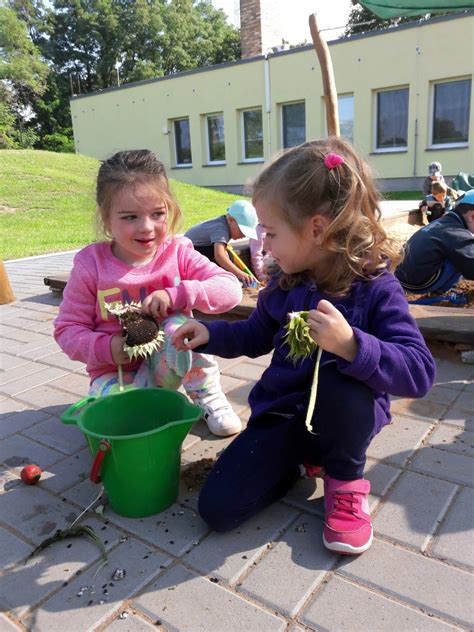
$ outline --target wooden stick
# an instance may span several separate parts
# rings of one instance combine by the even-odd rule
[[[13,292],[10,285],[3,261],[0,261],[0,304],[5,304],[13,302],[15,299]]]
[[[326,43],[322,38],[318,27],[316,14],[309,15],[309,24],[314,47],[319,60],[323,83],[323,87],[326,106],[326,116],[328,135],[340,137],[340,130],[338,113],[337,94],[336,86],[332,61],[329,49]]]

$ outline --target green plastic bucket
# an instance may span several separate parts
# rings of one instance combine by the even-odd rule
[[[61,421],[66,424],[75,424],[83,431],[94,458],[90,478],[95,484],[102,481],[111,506],[116,513],[126,517],[139,518],[156,514],[170,506],[177,499],[179,484],[181,445],[192,426],[202,415],[202,408],[192,404],[182,394],[162,388],[150,389],[138,388],[98,398],[88,397],[73,405],[61,415]]]

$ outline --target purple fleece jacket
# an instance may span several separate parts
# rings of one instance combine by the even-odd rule
[[[264,355],[274,350],[270,365],[250,393],[251,420],[267,412],[295,413],[306,408],[315,364],[315,355],[295,366],[287,357],[290,348],[282,341],[289,312],[314,309],[322,298],[328,300],[339,309],[352,327],[358,343],[358,352],[352,364],[328,352],[322,352],[321,365],[334,361],[339,371],[364,383],[375,392],[376,432],[391,420],[389,395],[409,397],[423,397],[433,385],[436,369],[435,363],[414,320],[410,314],[405,296],[397,279],[390,272],[383,272],[378,278],[355,282],[349,294],[344,297],[333,297],[323,294],[311,283],[302,284],[288,291],[281,290],[275,281],[260,292],[256,308],[248,320],[230,323],[218,321],[204,323],[210,332],[210,342],[199,351],[229,358],[245,355],[252,358]]]

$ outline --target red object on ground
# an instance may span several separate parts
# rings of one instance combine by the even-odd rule
[[[30,485],[35,485],[40,479],[42,472],[40,467],[34,464],[30,464],[22,468],[21,473],[21,478],[24,483]]]

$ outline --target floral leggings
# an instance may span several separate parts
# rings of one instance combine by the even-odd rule
[[[215,390],[220,390],[218,365],[213,356],[189,351],[178,351],[171,343],[171,335],[184,323],[188,320],[187,316],[177,314],[166,319],[161,323],[165,334],[165,339],[160,349],[143,361],[138,370],[123,373],[123,380],[124,386],[132,385],[136,387],[162,387],[172,390],[176,390],[182,385],[190,398],[195,399]],[[98,377],[91,383],[88,394],[97,397],[102,396],[119,391],[118,374],[114,372],[109,372]]]

